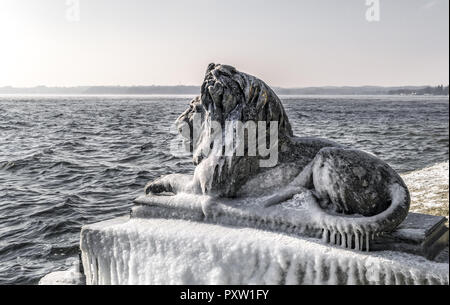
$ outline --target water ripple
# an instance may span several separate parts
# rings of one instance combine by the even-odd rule
[[[169,126],[187,106],[189,99],[184,97],[86,97],[82,98],[74,97],[0,97],[0,284],[34,284],[46,273],[67,268],[77,255],[80,229],[83,224],[100,221],[128,213],[133,198],[142,193],[145,183],[161,175],[173,172],[188,173],[193,169],[189,156],[175,157],[169,153]],[[437,162],[448,160],[449,137],[448,126],[449,104],[446,98],[420,97],[289,97],[283,100],[295,133],[304,136],[320,136],[372,152],[389,163],[400,172],[410,171]]]

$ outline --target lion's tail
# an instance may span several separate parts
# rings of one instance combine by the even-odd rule
[[[322,234],[323,241],[328,243],[335,244],[352,249],[369,251],[369,245],[371,240],[383,233],[392,231],[407,217],[410,203],[410,196],[407,187],[398,183],[394,183],[390,185],[391,205],[384,211],[376,215],[367,217],[351,215],[340,215],[332,214],[321,208],[317,200],[312,200],[310,204],[310,210],[314,221],[316,225],[323,229]]]

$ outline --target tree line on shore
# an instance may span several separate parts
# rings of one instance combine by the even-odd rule
[[[394,90],[390,90],[388,94],[394,94],[399,95],[397,94],[410,95],[449,95],[449,86],[444,87],[444,85],[439,85],[435,87],[428,86],[424,88],[418,89],[410,89],[406,88]]]

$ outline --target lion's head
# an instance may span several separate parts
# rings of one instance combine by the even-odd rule
[[[192,100],[189,107],[177,120],[177,126],[180,131],[188,127],[188,137],[193,155],[194,164],[205,167],[201,172],[212,174],[204,179],[202,187],[204,192],[220,193],[222,195],[233,196],[241,184],[260,171],[258,161],[261,157],[245,155],[223,156],[219,157],[211,151],[205,153],[201,145],[212,143],[215,138],[224,137],[224,132],[227,127],[227,122],[258,123],[265,122],[264,136],[258,130],[258,137],[263,136],[269,137],[269,122],[276,122],[279,140],[293,135],[290,123],[280,100],[270,87],[261,80],[253,76],[237,71],[234,67],[218,64],[210,64],[207,69],[204,81],[201,87],[201,95]],[[222,132],[211,132],[212,122],[220,125]],[[247,143],[248,132],[245,137]],[[243,149],[247,152],[248,146]]]

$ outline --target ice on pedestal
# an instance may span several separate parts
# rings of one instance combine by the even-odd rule
[[[83,227],[81,234],[82,259],[87,284],[444,284],[449,285],[449,264],[430,261],[422,257],[404,253],[389,251],[371,252],[367,253],[321,244],[320,240],[265,231],[251,228],[231,227],[191,221],[170,219],[145,219],[124,217]]]

